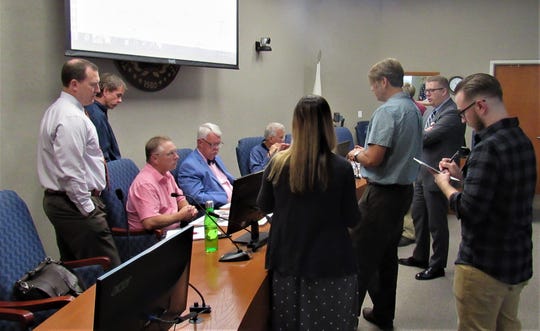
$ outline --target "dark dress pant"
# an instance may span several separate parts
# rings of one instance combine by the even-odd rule
[[[117,267],[121,262],[117,249],[106,219],[105,206],[100,197],[91,197],[96,207],[94,211],[87,216],[82,215],[75,205],[67,195],[51,194],[45,193],[43,201],[43,207],[46,214],[54,227],[61,260],[66,261],[101,256],[108,256],[111,260],[111,267]]]
[[[403,218],[410,207],[413,194],[413,185],[368,185],[359,203],[361,218],[359,224],[351,232],[358,259],[358,269],[360,308],[362,305],[367,291],[373,301],[373,313],[378,320],[388,322],[393,321],[395,314],[396,293],[398,266],[397,250],[403,227]]]
[[[415,228],[416,244],[412,257],[419,261],[429,261],[429,266],[435,268],[446,268],[447,264],[449,246],[448,209],[448,201],[444,194],[439,190],[429,190],[419,181],[415,184],[413,201],[411,209],[411,214]],[[430,259],[430,239],[432,239],[432,249],[433,253]]]

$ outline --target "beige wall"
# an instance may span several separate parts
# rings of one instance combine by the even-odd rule
[[[179,147],[193,147],[197,124],[209,121],[219,124],[224,132],[222,156],[234,174],[239,175],[234,150],[237,140],[243,136],[260,135],[267,121],[280,121],[290,127],[292,109],[297,100],[312,90],[317,52],[322,50],[322,89],[332,108],[346,116],[345,124],[352,130],[357,120],[357,110],[363,110],[365,121],[378,104],[369,90],[365,74],[373,63],[385,57],[397,57],[408,71],[438,71],[447,76],[466,75],[475,72],[489,72],[489,60],[539,59],[539,0],[523,0],[511,2],[505,0],[451,1],[441,4],[426,0],[271,0],[240,0],[240,70],[232,70],[182,67],[175,81],[164,90],[153,93],[139,91],[131,87],[123,104],[110,113],[110,118],[124,156],[135,160],[140,167],[144,163],[143,146],[148,138],[157,134],[170,135]],[[0,188],[16,190],[28,204],[49,255],[58,256],[53,230],[43,212],[41,204],[42,192],[36,174],[36,143],[38,126],[43,112],[59,93],[60,86],[59,71],[64,59],[63,0],[1,0],[0,6]],[[273,51],[256,55],[253,42],[263,36],[271,36]],[[102,72],[116,70],[111,61],[95,59]]]

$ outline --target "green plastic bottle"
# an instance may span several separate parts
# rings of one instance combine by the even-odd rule
[[[205,249],[206,253],[216,252],[218,249],[218,228],[216,223],[217,221],[216,219],[208,214],[208,212],[214,212],[214,206],[213,201],[206,201],[205,205],[206,213],[204,221],[205,241]]]

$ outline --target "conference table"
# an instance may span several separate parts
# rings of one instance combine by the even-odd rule
[[[211,314],[199,314],[200,320],[198,324],[193,324],[186,321],[170,328],[176,330],[266,330],[269,313],[269,290],[266,271],[264,265],[266,246],[259,248],[248,261],[234,262],[218,262],[219,257],[225,253],[236,250],[230,240],[224,238],[219,240],[218,252],[212,253],[204,253],[204,240],[193,240],[190,276],[190,283],[200,291],[204,298],[206,304],[211,306]],[[56,330],[93,330],[95,291],[94,285],[37,327],[35,331]],[[193,289],[189,288],[188,293],[188,308],[196,302],[202,304],[201,299]],[[260,227],[260,231],[268,231],[270,227],[268,223]],[[194,230],[201,231],[201,227]],[[235,235],[244,234],[240,232]]]
[[[269,287],[267,273],[264,267],[266,245],[253,252],[250,260],[238,262],[218,262],[219,256],[236,249],[229,239],[224,238],[219,240],[218,252],[212,253],[205,253],[203,240],[193,240],[190,276],[190,283],[202,293],[206,304],[211,306],[211,314],[199,314],[201,321],[197,324],[193,324],[186,321],[170,328],[176,330],[268,330],[269,306]],[[94,285],[37,327],[35,331],[64,330],[93,330],[95,291]],[[191,287],[188,292],[188,306],[202,302],[198,294]],[[356,179],[356,196],[360,198],[367,184],[365,179]],[[260,227],[260,231],[269,231],[270,226],[268,223]],[[232,237],[244,234],[240,231]],[[201,227],[194,230],[201,231]]]

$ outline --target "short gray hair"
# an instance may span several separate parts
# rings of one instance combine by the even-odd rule
[[[266,126],[264,134],[264,138],[266,139],[270,137],[276,136],[278,130],[282,130],[285,131],[285,128],[283,124],[275,122],[271,122],[273,123],[270,123]]]
[[[207,137],[209,133],[213,133],[218,136],[221,137],[222,133],[218,125],[211,123],[205,123],[200,126],[198,130],[197,139],[202,139]]]

